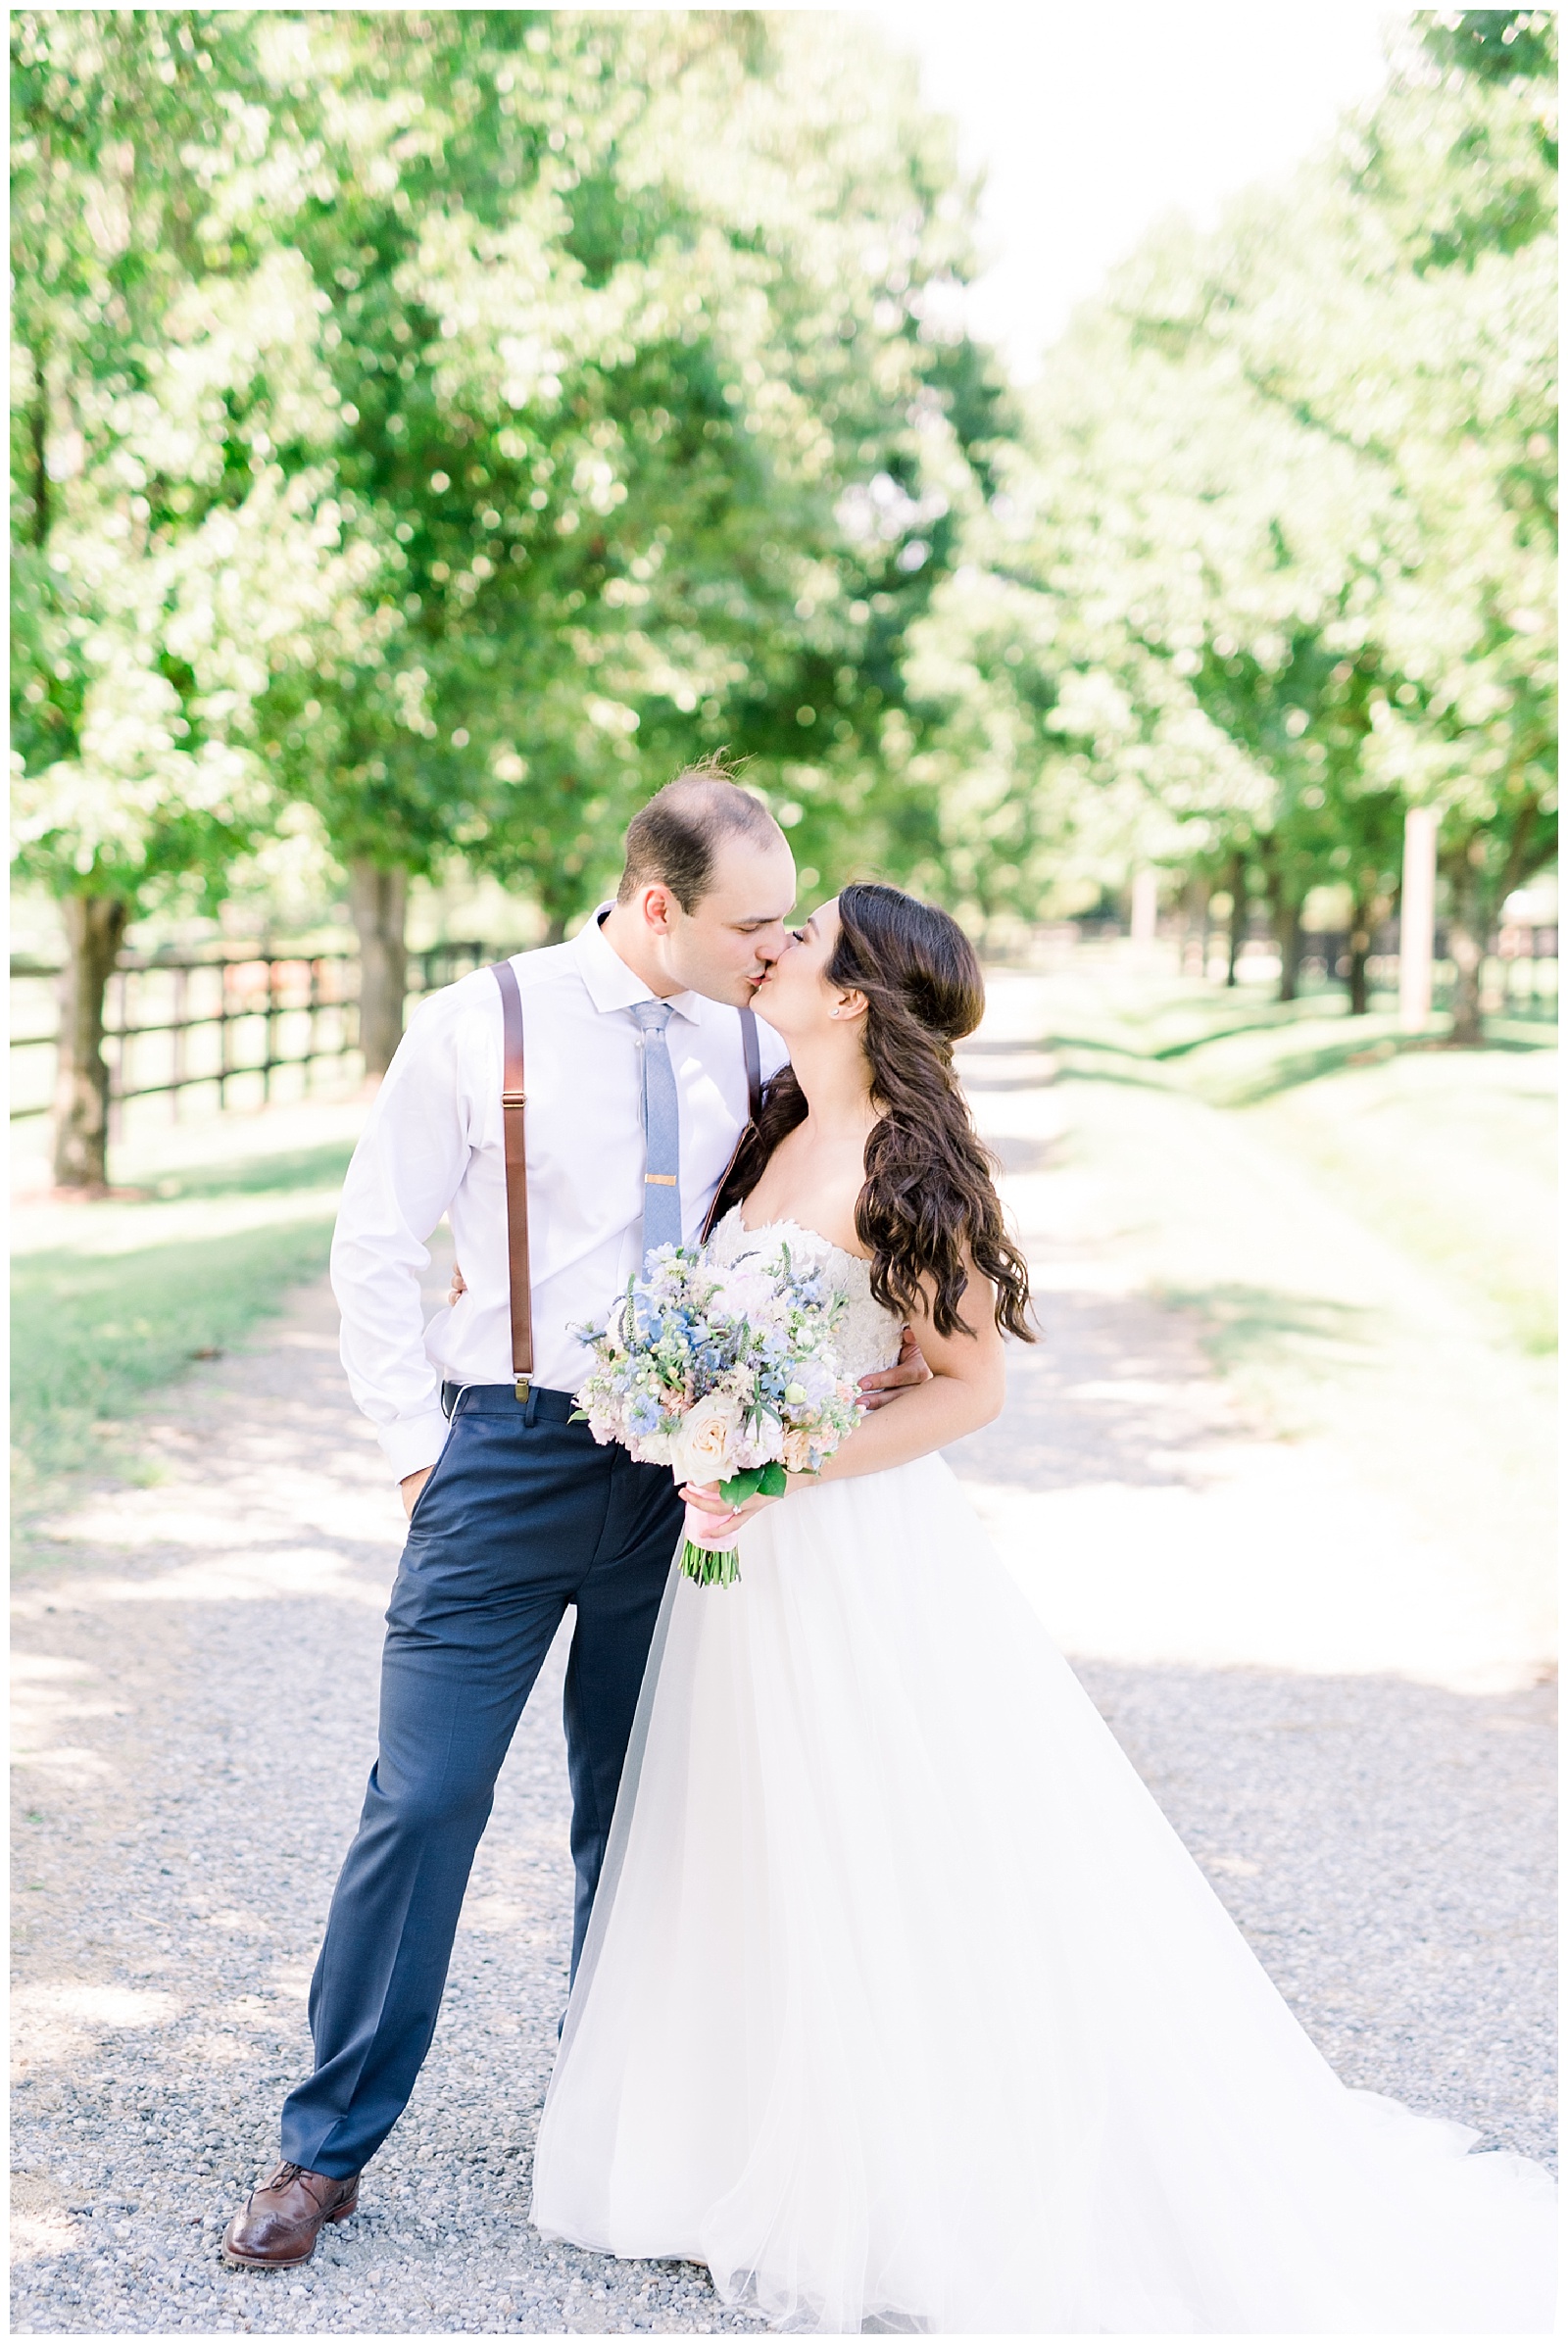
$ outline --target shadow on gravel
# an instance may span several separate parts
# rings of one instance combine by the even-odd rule
[[[1007,1403],[1000,1419],[946,1452],[962,1479],[1043,1492],[1114,1483],[1128,1488],[1198,1487],[1211,1479],[1210,1453],[1217,1437],[1232,1439],[1246,1432],[1217,1385],[1194,1314],[1177,1315],[1146,1295],[1046,1288],[1035,1298],[1043,1339],[1035,1347],[1009,1347]]]

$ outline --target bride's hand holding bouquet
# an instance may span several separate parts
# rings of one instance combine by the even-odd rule
[[[813,1474],[859,1421],[855,1389],[842,1370],[832,1339],[844,1303],[813,1263],[795,1259],[783,1240],[769,1256],[723,1267],[696,1249],[657,1247],[603,1326],[583,1331],[596,1362],[575,1395],[597,1441],[618,1441],[638,1460],[669,1464],[689,1503],[680,1566],[698,1584],[730,1584],[739,1574],[734,1546],[721,1544],[759,1505],[785,1493],[788,1474]]]

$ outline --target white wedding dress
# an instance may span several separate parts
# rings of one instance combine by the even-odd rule
[[[1554,2186],[1545,2170],[1509,2153],[1466,2154],[1475,2133],[1342,2085],[1289,2011],[1003,1566],[945,1461],[936,1457],[791,1495],[742,1532],[740,1584],[722,1589],[672,1577],[642,1697],[602,1883],[541,2125],[531,2214],[541,2231],[618,2256],[703,2262],[721,2295],[788,2329],[1105,2333],[1547,2332],[1553,2320]],[[896,1356],[899,1329],[871,1300],[865,1264],[788,1223],[747,1233],[733,1212],[713,1235],[721,1258],[808,1243],[848,1294],[844,1349],[857,1376]]]

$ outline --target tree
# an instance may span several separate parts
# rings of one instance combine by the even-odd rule
[[[1270,894],[1288,996],[1301,901],[1311,883],[1343,877],[1352,888],[1351,1002],[1364,1006],[1366,951],[1376,914],[1393,890],[1403,804],[1437,802],[1458,983],[1453,1038],[1478,1036],[1480,952],[1498,903],[1552,852],[1554,701],[1548,644],[1554,525],[1549,220],[1555,152],[1542,61],[1554,53],[1554,22],[1540,12],[1473,12],[1428,21],[1379,107],[1284,191],[1242,198],[1213,236],[1164,228],[1116,274],[1054,355],[1029,415],[1029,451],[1004,465],[1003,489],[968,547],[1023,610],[1007,682],[980,658],[951,660],[950,709],[1034,708],[1033,749],[998,786],[1007,818],[987,825],[1005,855],[1045,788],[1058,829],[1090,843],[1112,813],[1123,856],[1210,870],[1232,857],[1235,904],[1252,869]],[[967,602],[949,589],[938,621],[973,648]]]
[[[362,1045],[375,1072],[401,1033],[407,883],[463,857],[534,899],[557,936],[605,882],[628,812],[681,761],[724,743],[741,752],[812,867],[934,868],[939,845],[935,792],[917,764],[922,715],[905,702],[902,652],[982,481],[1000,395],[983,357],[946,322],[966,258],[966,206],[944,126],[919,114],[910,77],[849,22],[749,15],[412,11],[37,14],[18,21],[20,341],[31,356],[13,457],[31,539],[18,624],[24,870],[119,912],[81,928],[77,993],[101,1003],[100,963],[129,915],[178,884],[213,895],[289,799],[309,808],[344,872],[362,948]],[[103,1069],[89,1036],[73,1115],[102,1124]]]
[[[102,1056],[104,989],[129,915],[182,888],[212,900],[269,813],[268,774],[257,753],[256,711],[275,683],[351,638],[369,557],[344,547],[325,451],[337,426],[330,384],[318,360],[316,294],[301,267],[266,239],[247,47],[230,21],[194,15],[27,12],[13,18],[13,218],[18,392],[14,405],[13,771],[18,871],[62,899],[67,936],[54,1145],[57,1181],[92,1189],[106,1180],[107,1078]],[[216,250],[210,232],[218,189],[234,204],[232,242]]]
[[[329,708],[294,712],[273,746],[281,767],[319,809],[364,902],[395,906],[398,870],[424,870],[455,850],[535,900],[557,935],[606,882],[629,811],[683,760],[725,743],[746,754],[811,868],[866,856],[888,869],[929,854],[934,818],[909,778],[900,657],[906,628],[947,564],[955,520],[996,418],[997,390],[970,345],[943,332],[939,297],[964,260],[964,213],[944,140],[904,88],[866,108],[868,66],[849,29],[815,20],[462,13],[343,17],[310,32],[309,71],[274,55],[278,115],[318,90],[334,200],[303,208],[291,230],[333,313],[327,331],[349,434],[339,456],[345,506],[395,551],[382,573],[388,654],[373,671],[341,674]]]

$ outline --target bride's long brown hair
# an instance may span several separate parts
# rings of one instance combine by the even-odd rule
[[[967,1281],[965,1253],[994,1288],[998,1328],[1031,1343],[1027,1260],[1006,1232],[995,1184],[994,1161],[975,1132],[953,1066],[953,1044],[978,1026],[984,1007],[984,979],[973,947],[951,915],[884,884],[848,885],[838,897],[839,935],[824,976],[829,984],[862,992],[867,1002],[863,1039],[879,1119],[865,1146],[865,1181],[856,1208],[856,1230],[872,1256],[870,1286],[877,1302],[905,1317],[914,1310],[929,1280],[932,1319],[939,1334],[973,1333],[958,1311]],[[715,1203],[714,1217],[753,1190],[779,1142],[808,1115],[808,1104],[792,1069],[785,1067],[767,1085],[756,1124],[749,1130]]]

